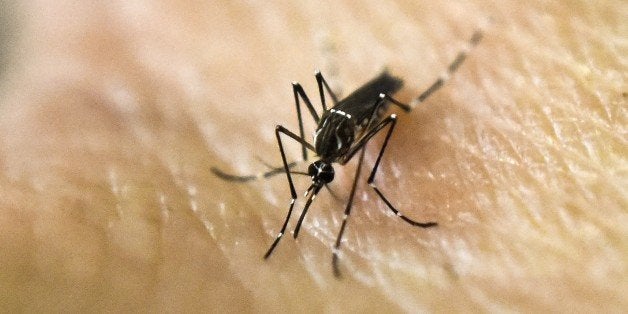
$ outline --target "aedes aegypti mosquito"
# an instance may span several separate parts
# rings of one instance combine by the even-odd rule
[[[305,193],[306,203],[295,227],[293,237],[297,237],[307,211],[320,190],[334,179],[333,163],[344,165],[360,152],[355,176],[344,213],[341,227],[334,245],[332,260],[332,265],[335,276],[339,277],[338,254],[342,239],[351,210],[365,152],[365,147],[371,138],[383,129],[389,126],[383,143],[367,181],[381,199],[394,214],[413,226],[427,228],[437,226],[437,222],[417,222],[401,214],[383,194],[375,184],[375,177],[380,163],[397,121],[395,113],[384,117],[390,103],[409,113],[414,107],[403,103],[390,97],[402,87],[403,81],[384,71],[345,98],[339,101],[320,72],[316,71],[315,75],[317,82],[323,111],[320,117],[303,89],[299,83],[293,82],[293,90],[299,126],[299,136],[280,125],[276,126],[275,132],[283,166],[258,175],[244,176],[230,175],[212,166],[211,171],[224,180],[242,182],[262,178],[267,178],[282,172],[286,174],[291,194],[291,199],[288,212],[280,231],[264,256],[265,260],[271,255],[284,234],[291,216],[297,197],[291,174],[301,174],[311,176],[312,183]],[[448,67],[446,73],[442,75],[427,89],[418,96],[414,102],[414,106],[424,101],[444,84],[463,62],[470,48],[476,46],[482,37],[482,32],[476,31],[469,41],[466,48],[460,51]],[[282,140],[282,134],[291,138],[301,144],[303,161],[308,160],[308,149],[316,154],[318,159],[309,165],[307,173],[289,170],[299,163],[287,161]],[[304,102],[317,125],[313,138],[313,145],[305,140],[300,99]],[[334,102],[333,108],[327,109],[325,99],[325,90]]]

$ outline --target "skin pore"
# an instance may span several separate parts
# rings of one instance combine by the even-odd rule
[[[628,233],[627,92],[627,5],[624,1],[514,2],[476,0],[459,3],[426,1],[370,2],[306,2],[237,4],[146,2],[37,2],[9,5],[3,19],[12,22],[4,41],[0,92],[0,309],[29,311],[130,311],[134,310],[262,312],[437,311],[619,311],[628,307]],[[225,182],[208,171],[214,166],[234,174],[253,174],[281,164],[274,133],[275,124],[298,131],[290,81],[299,81],[320,110],[314,70],[319,68],[339,96],[346,95],[385,68],[405,81],[396,99],[409,103],[439,76],[478,27],[485,35],[445,86],[408,114],[392,108],[399,118],[377,176],[377,184],[400,211],[416,221],[437,221],[438,228],[414,228],[393,215],[365,182],[384,137],[378,136],[369,146],[340,256],[341,281],[332,276],[331,252],[355,171],[355,162],[337,167],[330,192],[323,188],[308,213],[296,242],[288,233],[267,261],[262,259],[285,217],[290,198],[285,175],[248,183]],[[294,176],[299,198],[288,230],[292,230],[303,206],[303,192],[310,182],[308,177]],[[300,146],[286,140],[290,160],[299,160]],[[306,117],[307,141],[315,124]]]

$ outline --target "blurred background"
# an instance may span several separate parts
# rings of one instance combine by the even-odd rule
[[[475,0],[455,2],[411,1],[251,1],[244,3],[221,1],[172,2],[168,1],[40,1],[0,2],[0,308],[9,312],[165,311],[175,312],[624,312],[628,306],[628,240],[626,73],[628,69],[628,6],[625,1],[528,2]],[[356,164],[338,167],[330,192],[323,189],[306,218],[298,241],[287,235],[267,262],[261,259],[279,229],[288,208],[289,190],[284,176],[246,183],[224,182],[209,172],[212,166],[234,174],[254,174],[281,163],[273,129],[278,123],[297,131],[291,81],[299,81],[319,109],[314,70],[320,69],[338,94],[345,96],[385,68],[406,83],[395,98],[408,103],[440,76],[478,28],[485,36],[443,88],[409,114],[398,113],[400,119],[381,166],[377,184],[398,208],[414,220],[439,222],[438,228],[419,230],[398,220],[365,183],[363,174],[341,252],[341,281],[331,272],[331,248],[338,232]],[[364,173],[372,167],[383,139],[377,136],[367,150]],[[300,159],[300,147],[287,144],[289,159]],[[295,180],[300,197],[310,182],[301,176]],[[304,202],[299,198],[294,216],[299,214]],[[308,138],[315,125],[307,120]]]

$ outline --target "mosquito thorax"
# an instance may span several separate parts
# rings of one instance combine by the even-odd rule
[[[311,164],[308,169],[308,173],[312,178],[313,181],[325,184],[331,182],[334,178],[334,170],[331,164],[323,161],[319,160]]]

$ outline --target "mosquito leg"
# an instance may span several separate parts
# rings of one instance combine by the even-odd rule
[[[420,94],[412,103],[412,108],[424,101],[431,95],[440,88],[444,85],[444,84],[459,67],[463,63],[466,58],[469,51],[475,47],[481,40],[483,35],[481,31],[477,29],[474,33],[463,49],[458,53],[456,57],[449,65],[445,73],[444,73],[435,80],[430,87]]]
[[[360,155],[354,180],[347,205],[344,212],[342,224],[336,240],[332,254],[332,266],[334,274],[338,279],[341,275],[338,265],[338,254],[342,242],[342,238],[346,228],[347,220],[351,212],[353,201],[355,194],[358,180],[360,176],[362,163],[364,158],[365,153],[364,144],[363,146]]]
[[[404,111],[409,112],[412,110],[412,107],[408,105],[398,101],[390,96],[386,94],[381,94],[378,96],[382,99],[388,100],[389,101],[393,104],[399,107],[404,110]]]
[[[220,178],[227,181],[242,182],[252,181],[255,180],[269,178],[276,175],[284,172],[285,170],[283,166],[281,167],[271,167],[272,169],[268,171],[259,173],[254,175],[235,175],[229,174],[215,167],[211,167],[210,171]],[[298,165],[300,162],[292,162],[288,164],[288,168],[290,169]]]
[[[434,222],[429,222],[425,223],[417,222],[408,218],[400,213],[388,200],[381,192],[377,187],[374,182],[375,176],[377,172],[381,159],[386,148],[393,131],[396,124],[396,115],[393,114],[384,120],[380,124],[381,128],[374,129],[375,133],[382,129],[386,124],[390,124],[387,134],[374,166],[369,177],[367,182],[375,191],[379,196],[385,203],[394,213],[396,215],[405,221],[412,225],[425,228],[435,226],[438,224]]]
[[[268,259],[269,257],[272,253],[282,237],[285,231],[290,217],[295,203],[296,198],[294,196],[291,200],[290,206],[288,212],[288,213],[282,226],[281,230],[277,235],[275,239],[272,244],[268,250],[264,255],[263,259]]]
[[[396,115],[392,115],[385,119],[381,121],[376,125],[372,125],[377,122],[377,112],[382,104],[387,100],[405,110],[409,110],[409,106],[398,101],[387,95],[388,94],[379,94],[378,98],[374,107],[375,108],[367,125],[367,130],[369,130],[359,141],[358,143],[354,145],[351,149],[346,155],[346,157],[341,160],[340,163],[343,164],[349,161],[355,154],[359,150],[376,134],[392,120],[396,120]]]
[[[338,100],[335,94],[331,89],[319,70],[318,69],[315,73],[316,79],[317,80],[320,97],[323,109],[323,111],[326,111],[327,109],[325,101],[324,88],[328,93],[331,97],[334,103],[334,105],[338,103]]]
[[[299,126],[300,137],[304,139],[304,129],[302,116],[300,103],[299,98],[303,99],[312,116],[317,124],[320,119],[310,100],[301,85],[297,81],[292,83],[295,102]],[[307,151],[306,146],[302,146],[302,152],[303,160],[308,160]]]
[[[292,138],[303,145],[303,146],[308,148],[314,150],[314,147],[303,139],[282,126],[278,125],[276,128],[275,132],[282,160],[284,166],[284,170],[286,174],[289,186],[291,195],[291,199],[289,209],[285,220],[280,231],[269,249],[264,255],[264,259],[267,259],[272,253],[284,234],[293,209],[297,196],[289,169],[283,145],[281,138],[281,134],[284,134]]]
[[[297,238],[303,221],[306,214],[311,204],[314,200],[322,187],[322,185],[313,185],[313,190],[311,194],[308,198],[305,205],[301,215],[300,216],[296,225],[293,235],[295,239]]]
[[[270,171],[264,172],[258,175],[259,178],[266,178],[271,177],[277,174],[285,172],[283,166],[279,167],[274,166],[261,160],[259,161],[267,167],[271,169]],[[304,161],[298,161],[289,163],[288,165],[290,169],[291,169],[300,164],[307,162],[307,160],[302,160]],[[302,175],[309,176],[309,174],[305,172],[301,171],[297,171],[291,170],[290,173],[293,174],[297,174]]]

